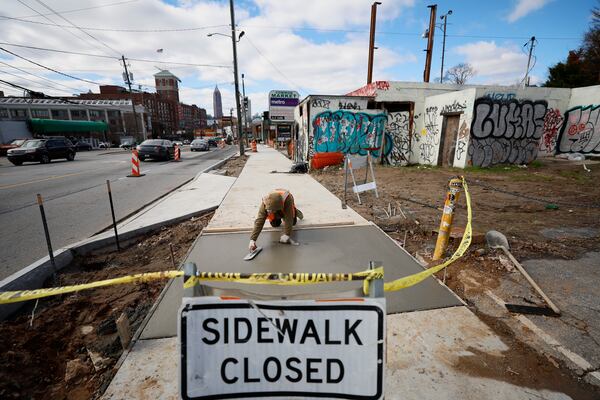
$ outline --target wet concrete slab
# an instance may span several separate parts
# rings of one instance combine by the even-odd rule
[[[357,272],[367,269],[370,261],[382,261],[385,271],[385,280],[390,281],[422,271],[422,266],[403,249],[374,225],[295,230],[292,237],[299,242],[299,246],[285,245],[278,243],[280,231],[263,232],[258,242],[264,249],[253,261],[242,261],[247,251],[249,233],[207,234],[200,237],[189,254],[187,260],[195,263],[200,271],[221,272],[345,272]],[[296,286],[250,285],[222,282],[210,282],[205,285],[205,295],[228,295],[259,300],[278,299],[312,299],[362,297],[362,282],[351,282]],[[434,278],[430,278],[417,285],[400,291],[386,293],[387,309],[388,314],[441,308],[463,305],[458,297]],[[176,317],[183,293],[181,281],[174,281],[144,330],[141,337],[145,339],[172,336],[176,335]]]

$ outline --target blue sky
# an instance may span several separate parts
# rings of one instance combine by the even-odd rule
[[[122,84],[119,54],[125,54],[137,84],[148,85],[146,89],[152,91],[153,75],[160,68],[167,68],[181,78],[181,96],[184,102],[198,104],[212,114],[212,91],[216,83],[221,88],[225,111],[234,104],[231,63],[231,40],[222,36],[207,37],[207,33],[217,32],[229,35],[229,2],[225,0],[202,1],[188,0],[83,0],[76,2],[65,0],[45,0],[47,8],[32,0],[15,1],[4,0],[1,15],[25,20],[0,19],[0,33],[5,44],[1,46],[31,60],[77,77],[100,83]],[[246,75],[246,91],[252,101],[253,113],[266,109],[268,91],[274,89],[294,89],[302,93],[342,94],[364,85],[366,78],[367,50],[371,0],[237,0],[236,7],[238,28],[246,32],[238,47],[240,71]],[[438,16],[452,10],[448,20],[445,68],[461,62],[470,62],[478,73],[469,82],[508,85],[518,83],[524,75],[527,59],[525,44],[530,36],[536,36],[535,64],[530,74],[533,84],[546,80],[548,66],[566,58],[569,50],[577,47],[589,24],[591,8],[600,4],[597,0],[546,0],[460,1],[437,1]],[[415,0],[383,0],[378,12],[374,80],[418,81],[422,79],[426,42],[421,36],[428,24],[430,2]],[[88,90],[97,91],[97,85],[71,79],[46,70],[3,52],[0,67],[0,78],[53,95],[64,95]],[[442,42],[442,30],[436,28],[431,79],[439,77]],[[6,43],[102,55],[106,58],[50,52],[11,46]],[[183,29],[195,29],[175,32],[146,32],[151,29]],[[2,87],[7,94],[21,94],[13,89]],[[120,29],[137,29],[141,32],[112,31]]]

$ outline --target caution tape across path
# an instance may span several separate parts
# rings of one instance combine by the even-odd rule
[[[192,277],[184,283],[184,287],[188,288],[203,282],[229,282],[249,284],[300,285],[339,282],[364,281],[363,290],[367,294],[368,281],[384,278],[384,267],[353,273],[237,273],[217,272],[199,272],[198,276]],[[159,280],[176,278],[184,275],[183,271],[175,270],[162,271],[138,274],[87,283],[83,284],[43,289],[0,292],[0,304],[6,304],[20,302],[91,289],[123,284],[136,284]],[[472,217],[471,200],[466,181],[461,177],[467,205],[467,222],[462,239],[456,251],[446,262],[418,273],[401,278],[384,284],[385,291],[398,291],[415,285],[445,268],[463,256],[471,244],[472,236]]]

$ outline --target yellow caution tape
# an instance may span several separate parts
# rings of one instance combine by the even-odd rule
[[[363,281],[363,292],[368,295],[369,280],[384,278],[384,267],[379,267],[372,270],[367,270],[355,273],[235,273],[201,272],[196,276],[190,277],[184,284],[185,289],[206,281],[231,282],[253,284],[299,285],[338,282]],[[0,304],[8,304],[96,288],[124,284],[137,284],[156,280],[177,278],[184,275],[183,271],[170,270],[164,271],[138,274],[88,283],[54,288],[0,292]],[[471,200],[466,181],[461,177],[467,205],[467,223],[464,234],[457,250],[446,262],[421,272],[392,281],[384,284],[385,291],[395,291],[411,287],[445,268],[464,255],[472,240],[472,217]]]
[[[419,283],[434,274],[442,270],[464,255],[471,243],[472,237],[472,216],[471,201],[467,183],[461,175],[462,184],[464,189],[467,208],[467,222],[463,236],[457,249],[451,257],[446,262],[421,272],[392,281],[384,284],[384,291],[395,291],[407,288]]]
[[[247,284],[299,285],[338,282],[359,281],[363,281],[367,282],[373,279],[382,279],[384,275],[383,267],[379,267],[372,270],[367,270],[354,273],[254,273],[229,273],[199,272],[197,276],[190,277],[184,284],[184,288],[190,288],[198,284],[209,281],[242,283]]]
[[[183,271],[178,271],[172,270],[158,272],[144,273],[109,279],[83,284],[60,287],[41,289],[0,292],[0,304],[6,304],[36,299],[90,289],[116,285],[123,284],[137,284],[156,280],[173,278],[183,276]]]

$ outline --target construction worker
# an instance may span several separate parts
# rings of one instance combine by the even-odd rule
[[[263,197],[251,236],[249,247],[249,251],[254,251],[257,247],[256,242],[263,228],[264,222],[268,219],[272,227],[276,227],[280,226],[283,220],[284,226],[283,233],[280,238],[280,243],[290,243],[290,237],[292,230],[298,219],[303,219],[303,215],[301,211],[296,208],[293,196],[290,192],[284,189],[277,189]]]

